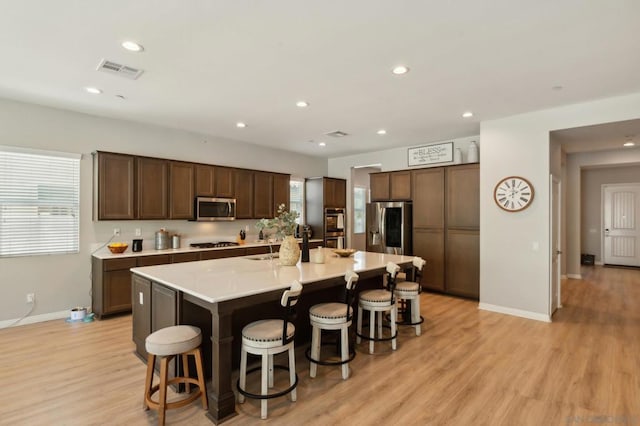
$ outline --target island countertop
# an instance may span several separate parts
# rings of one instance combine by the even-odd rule
[[[343,258],[333,254],[330,249],[325,249],[325,263],[305,263],[299,262],[294,266],[281,266],[276,258],[262,260],[265,256],[248,256],[183,263],[131,268],[133,273],[193,296],[209,303],[216,303],[286,288],[295,280],[305,284],[344,276],[347,270],[352,270],[356,273],[384,268],[388,262],[407,265],[414,257],[360,251],[349,257]]]

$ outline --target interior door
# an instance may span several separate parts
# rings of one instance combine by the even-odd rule
[[[622,185],[603,185],[603,218],[604,240],[604,264],[631,266],[640,266],[640,252],[638,245],[640,238],[640,231],[638,227],[638,222],[640,207],[640,184],[626,184]]]
[[[560,276],[561,272],[560,267],[561,263],[560,232],[561,216],[560,181],[551,175],[551,194],[550,217],[551,218],[550,241],[551,246],[550,249],[551,260],[550,277],[550,290],[549,294],[550,300],[550,316],[561,306],[560,299],[561,292],[560,287]]]

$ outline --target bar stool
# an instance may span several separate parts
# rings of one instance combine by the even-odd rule
[[[349,327],[351,326],[353,317],[353,310],[352,306],[355,288],[359,277],[354,271],[348,271],[345,276],[346,285],[345,298],[345,303],[323,303],[312,306],[309,311],[310,322],[312,327],[312,338],[311,347],[307,350],[305,354],[310,363],[310,377],[316,377],[317,369],[317,365],[342,365],[342,378],[346,380],[349,376],[349,367],[348,363],[355,357],[355,351],[349,352]],[[319,360],[321,344],[321,334],[322,330],[340,330],[341,361],[327,361]]]
[[[200,345],[203,338],[200,329],[193,326],[181,325],[162,328],[147,336],[145,343],[145,347],[148,354],[146,379],[145,384],[144,409],[152,408],[158,410],[158,425],[165,425],[165,410],[182,407],[201,397],[203,408],[208,410],[208,405]],[[186,387],[186,392],[190,392],[190,384],[198,385],[198,390],[182,400],[166,403],[167,386],[175,383],[184,383]],[[184,376],[179,376],[168,380],[168,363],[174,358],[178,359],[178,355],[182,357]],[[153,375],[156,359],[159,355],[160,358],[160,381],[158,385],[153,385]],[[194,356],[196,365],[197,378],[191,378],[189,374],[188,355]],[[159,398],[157,402],[152,399],[152,395],[159,390]]]
[[[295,368],[294,338],[295,334],[295,326],[290,321],[292,317],[294,307],[297,303],[302,287],[298,281],[294,281],[289,289],[283,292],[280,303],[283,308],[283,319],[272,319],[256,321],[245,326],[242,331],[242,338],[240,372],[237,387],[239,392],[238,403],[244,403],[245,397],[261,399],[261,419],[267,419],[267,400],[289,394],[292,402],[296,402],[296,389],[298,378]],[[269,394],[267,389],[274,386],[274,369],[288,370],[290,378],[290,387],[282,391]],[[261,369],[261,394],[254,394],[246,391],[246,375]],[[289,367],[274,365],[273,355],[288,351]],[[247,371],[247,353],[261,356],[261,366]]]
[[[425,260],[419,257],[414,257],[413,262],[413,277],[414,281],[398,280],[395,289],[395,295],[400,305],[398,311],[402,316],[402,321],[398,321],[398,325],[409,325],[415,327],[416,336],[421,336],[421,325],[425,320],[420,314],[420,294],[422,290],[420,283],[423,268],[426,263]],[[410,310],[410,319],[405,316]],[[407,310],[407,302],[410,302],[410,308]]]
[[[395,279],[397,272],[401,269],[395,263],[389,262],[386,267],[387,275],[387,286],[383,289],[379,289],[367,290],[360,293],[358,310],[357,337],[357,343],[360,343],[362,338],[369,340],[369,353],[374,354],[374,343],[377,341],[387,341],[391,340],[392,350],[396,350],[396,342],[397,332],[396,325],[397,309],[394,292],[395,288]],[[383,312],[389,312],[390,326],[391,337],[382,337],[382,317]],[[369,329],[369,336],[362,335],[362,324],[363,310],[367,310],[370,312]],[[378,320],[378,338],[375,337],[375,318],[377,312]]]

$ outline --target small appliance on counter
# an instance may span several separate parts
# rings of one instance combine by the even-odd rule
[[[140,252],[142,251],[143,241],[142,239],[133,239],[132,244],[132,251],[135,252]]]
[[[176,249],[180,248],[181,242],[181,238],[179,234],[176,234],[172,235],[172,249]]]

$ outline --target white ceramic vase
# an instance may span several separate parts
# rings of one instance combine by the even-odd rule
[[[280,246],[279,255],[279,261],[281,265],[286,266],[292,266],[296,265],[299,259],[300,255],[300,248],[298,243],[296,239],[292,236],[286,236],[283,240]]]
[[[475,141],[471,141],[469,146],[467,158],[468,158],[468,163],[475,163],[479,162],[479,154],[478,147]]]
[[[455,148],[454,155],[453,163],[456,164],[461,164],[462,162],[462,152],[460,148]]]

